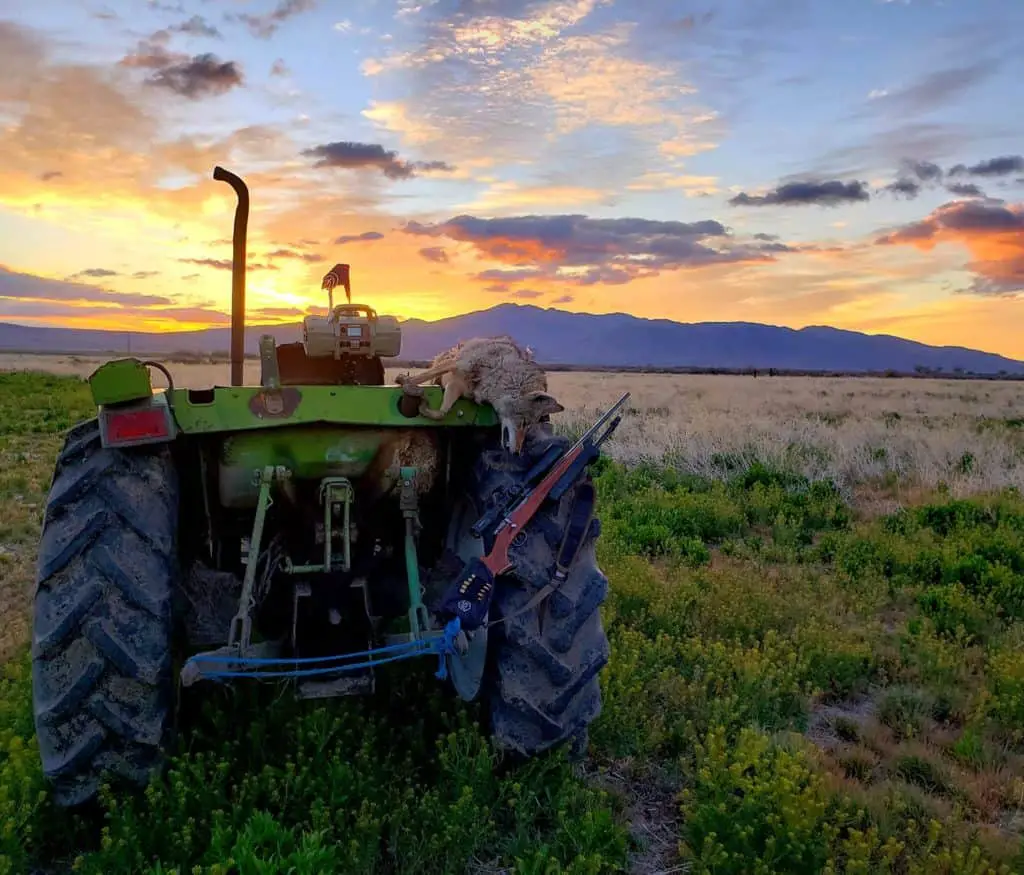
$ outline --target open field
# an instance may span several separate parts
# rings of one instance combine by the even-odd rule
[[[91,413],[86,387],[69,376],[0,373],[0,791],[0,872],[64,871],[75,861],[82,872],[197,872],[682,873],[874,873],[978,875],[1024,871],[1024,503],[1024,387],[1020,383],[553,373],[550,386],[569,410],[559,417],[571,431],[627,389],[633,401],[597,477],[603,530],[597,555],[611,585],[603,616],[613,652],[602,678],[604,702],[584,768],[574,770],[556,756],[518,767],[498,762],[475,724],[478,713],[439,690],[430,660],[391,672],[375,700],[294,704],[273,690],[218,694],[195,710],[169,774],[137,799],[107,799],[98,814],[70,816],[52,808],[44,791],[33,736],[26,641],[36,539],[61,430]],[[172,367],[177,382],[187,386],[227,382],[227,366],[181,366]],[[48,357],[66,374],[88,373],[95,363]],[[0,367],[42,367],[37,361],[0,359]]]
[[[626,463],[667,460],[674,468],[704,477],[722,478],[755,461],[835,483],[850,498],[857,485],[892,494],[944,485],[956,496],[1008,486],[1024,487],[1024,383],[920,379],[711,376],[556,372],[549,375],[550,388],[568,409],[560,418],[570,429],[592,419],[626,390],[632,393],[630,414],[607,448],[611,457]],[[103,358],[49,356],[0,356],[0,369],[29,368],[86,377]],[[227,364],[171,364],[177,384],[198,387],[229,383]],[[258,361],[245,361],[245,382],[259,383]],[[154,385],[164,385],[163,376],[154,371]],[[400,372],[388,370],[389,382]]]

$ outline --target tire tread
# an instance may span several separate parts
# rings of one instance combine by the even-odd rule
[[[487,681],[492,733],[498,745],[529,757],[568,742],[577,754],[586,744],[588,726],[601,712],[600,672],[609,660],[609,646],[599,610],[607,594],[608,581],[597,565],[594,543],[601,528],[595,516],[565,583],[538,606],[516,615],[536,593],[551,582],[558,550],[576,489],[588,476],[585,472],[557,503],[548,501],[524,530],[522,543],[509,549],[514,571],[497,579],[490,618],[509,617],[508,621],[491,626],[492,650]],[[521,457],[511,457],[500,450],[482,452],[473,471],[473,487],[479,506],[487,506],[490,498],[520,480],[554,443],[566,448],[570,442],[553,434],[549,424],[536,426],[527,437]]]
[[[37,569],[32,644],[34,716],[44,774],[52,783],[55,802],[67,806],[82,804],[96,795],[105,772],[142,784],[159,764],[169,732],[171,689],[171,599],[178,574],[177,543],[178,480],[169,447],[102,448],[97,419],[71,428],[58,458],[45,511]]]

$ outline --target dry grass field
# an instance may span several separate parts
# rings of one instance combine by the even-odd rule
[[[552,373],[549,386],[568,409],[556,421],[575,433],[626,390],[632,403],[595,474],[602,526],[597,555],[610,584],[602,612],[612,656],[601,676],[603,708],[591,731],[588,759],[574,770],[557,757],[511,766],[490,748],[477,706],[451,702],[425,665],[400,669],[390,698],[297,704],[275,690],[216,694],[185,732],[168,771],[140,797],[107,797],[90,817],[71,817],[50,805],[35,745],[27,642],[36,547],[53,465],[65,428],[93,413],[83,378],[102,359],[0,355],[0,784],[0,875],[12,872],[161,873],[351,872],[582,875],[611,872],[711,875],[1004,875],[1024,871],[1024,420],[1024,385],[1018,382]],[[177,384],[200,387],[228,382],[227,365],[169,364]],[[257,364],[246,363],[246,381],[258,382]]]
[[[966,495],[1011,486],[1024,487],[1024,384],[1017,382],[953,381],[918,379],[645,375],[620,375],[555,373],[550,381],[558,397],[564,400],[570,418],[592,419],[596,408],[628,389],[632,394],[633,417],[622,426],[608,450],[612,456],[624,462],[665,461],[680,470],[711,478],[727,477],[754,461],[807,476],[811,480],[831,480],[847,495],[879,489],[895,493],[946,486],[953,495]]]
[[[770,377],[554,372],[548,378],[552,390],[568,410],[557,418],[570,430],[584,426],[625,391],[631,392],[630,412],[606,449],[611,457],[626,463],[666,461],[679,470],[710,478],[726,477],[753,461],[836,483],[847,496],[882,498],[879,508],[888,508],[903,495],[943,486],[955,495],[966,495],[1009,486],[1024,487],[1024,382],[921,379]],[[105,359],[97,357],[0,355],[0,370],[29,369],[85,377]],[[228,383],[227,364],[169,364],[177,385],[200,387]],[[245,382],[255,384],[259,379],[258,361],[245,361]],[[161,374],[153,371],[155,385],[163,385]],[[389,382],[400,372],[388,370]]]

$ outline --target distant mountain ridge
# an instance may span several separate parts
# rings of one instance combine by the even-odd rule
[[[402,360],[424,360],[468,337],[508,334],[534,350],[537,360],[545,364],[604,367],[764,369],[858,372],[891,370],[910,373],[919,368],[987,374],[1024,374],[1024,362],[991,353],[961,347],[929,345],[889,335],[874,335],[822,326],[797,329],[746,322],[679,323],[664,319],[645,319],[622,313],[598,315],[514,304],[502,305],[432,322],[415,319],[403,322]],[[130,341],[132,355],[208,354],[229,352],[230,329],[218,328],[197,331],[153,333],[67,328],[49,328],[0,323],[0,350],[81,353],[126,353]],[[301,339],[301,324],[247,327],[246,353],[255,354],[259,335],[271,332],[280,343]]]

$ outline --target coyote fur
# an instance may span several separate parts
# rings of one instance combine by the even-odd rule
[[[431,409],[424,398],[420,404],[420,414],[432,419],[442,419],[459,399],[464,397],[479,403],[489,403],[499,416],[502,428],[502,446],[518,455],[521,451],[527,429],[547,415],[564,411],[563,406],[548,391],[545,371],[532,358],[532,352],[519,346],[511,337],[504,337],[474,338],[443,352],[434,358],[429,369],[416,375],[399,378],[399,382],[408,385],[434,383],[444,388],[442,403],[438,409]]]

